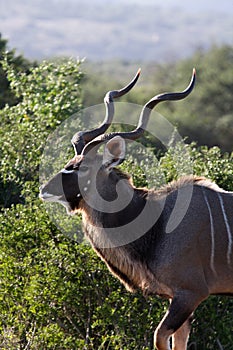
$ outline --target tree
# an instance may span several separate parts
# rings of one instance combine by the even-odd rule
[[[171,113],[171,120],[179,125],[179,129],[182,135],[189,136],[189,140],[197,140],[199,145],[218,146],[223,150],[231,152],[232,148],[233,120],[233,101],[232,97],[233,77],[232,63],[233,55],[233,46],[213,47],[210,51],[206,52],[199,51],[191,58],[178,63],[174,77],[174,83],[181,80],[180,77],[186,77],[190,75],[192,67],[196,67],[197,71],[197,82],[191,98],[185,100],[179,104],[175,104]]]
[[[8,59],[7,55],[2,62],[2,66],[7,73],[7,78],[16,97],[20,101],[14,106],[6,106],[0,112],[1,123],[2,127],[0,133],[1,164],[2,172],[0,179],[1,185],[1,192],[0,205],[5,207],[18,202],[22,203],[24,199],[22,195],[22,191],[26,183],[38,180],[38,170],[40,162],[40,156],[46,139],[51,131],[63,120],[67,117],[80,109],[80,88],[79,84],[82,77],[80,70],[80,62],[68,61],[52,63],[44,62],[37,67],[30,68],[27,73],[18,71]]]
[[[191,57],[174,63],[158,64],[153,62],[146,64],[142,61],[142,76],[134,89],[122,99],[136,104],[143,105],[156,94],[167,91],[181,91],[186,87],[192,72],[192,68],[195,67],[197,71],[197,79],[195,88],[191,95],[186,99],[180,102],[167,102],[156,107],[157,111],[162,114],[174,124],[178,127],[180,133],[183,137],[187,137],[189,142],[196,141],[199,145],[218,146],[224,151],[232,152],[233,116],[233,101],[232,97],[233,75],[232,63],[233,53],[233,46],[224,46],[220,47],[214,46],[208,51],[199,50]],[[84,105],[89,106],[101,102],[108,88],[110,88],[108,81],[112,81],[112,87],[117,88],[125,85],[125,72],[129,75],[133,76],[140,64],[120,62],[112,62],[103,64],[87,65],[87,74],[84,84]]]
[[[1,33],[0,34],[0,109],[1,109],[7,104],[11,106],[17,103],[18,99],[10,88],[10,83],[7,78],[6,73],[3,68],[1,62],[3,58],[3,56],[7,55],[9,61],[13,65],[16,70],[20,71],[24,71],[26,72],[29,68],[30,66],[34,65],[36,65],[31,63],[21,55],[16,55],[16,54],[15,50],[12,50],[8,51],[7,48],[7,43],[8,43],[6,39],[3,39]]]

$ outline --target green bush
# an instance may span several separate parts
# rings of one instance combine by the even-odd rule
[[[80,82],[82,75],[80,68],[80,62],[68,61],[54,63],[50,62],[43,62],[38,67],[32,68],[26,73],[16,71],[8,61],[7,55],[1,65],[6,70],[8,79],[10,81],[12,89],[21,102],[14,106],[7,105],[4,109],[0,110],[1,127],[0,132],[0,145],[1,157],[0,162],[1,166],[0,183],[1,192],[0,201],[0,205],[5,207],[17,202],[23,203],[22,191],[25,186],[25,182],[38,181],[38,171],[40,162],[40,158],[45,142],[51,131],[63,121],[67,116],[72,114],[80,109],[81,100],[80,97]]]
[[[85,241],[79,244],[61,233],[50,221],[38,196],[38,169],[40,158],[47,136],[60,122],[80,108],[80,84],[82,76],[79,63],[71,61],[52,63],[44,62],[40,65],[31,69],[27,74],[14,71],[6,60],[3,65],[7,72],[11,85],[21,102],[12,107],[6,106],[0,113],[2,127],[0,132],[1,166],[0,258],[0,348],[9,350],[22,349],[40,350],[65,349],[109,349],[140,350],[152,349],[153,333],[166,310],[168,303],[152,296],[146,300],[140,293],[130,294],[124,288],[108,271],[104,264]],[[226,350],[230,350],[233,344],[232,323],[232,299],[213,297],[198,307],[190,341],[190,348],[199,349],[217,349],[222,347]],[[186,147],[193,161],[192,165],[194,173],[207,176],[226,189],[233,190],[233,169],[232,154],[222,154],[217,147],[209,149],[205,147],[199,149],[192,145]],[[165,155],[160,156],[159,163],[154,166],[145,162],[138,166],[131,158],[122,165],[123,169],[131,173],[137,186],[146,185],[145,173],[154,177],[156,187],[162,183],[160,176],[168,181],[187,171],[185,158],[180,157],[180,144],[179,144],[174,148],[169,149]]]

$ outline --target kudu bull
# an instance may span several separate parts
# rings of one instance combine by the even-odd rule
[[[130,177],[115,167],[125,159],[125,140],[136,140],[142,135],[145,129],[152,109],[161,101],[183,99],[192,91],[195,81],[195,69],[190,84],[183,92],[161,94],[154,97],[143,107],[137,128],[133,131],[104,134],[112,121],[114,113],[113,99],[122,96],[134,86],[139,76],[140,70],[131,82],[123,89],[108,92],[105,97],[106,114],[104,122],[97,129],[76,133],[71,140],[76,154],[61,171],[40,188],[41,200],[59,202],[66,207],[68,213],[82,212],[84,231],[94,249],[106,264],[111,272],[131,291],[141,289],[144,295],[155,294],[170,299],[170,307],[155,332],[154,339],[154,346],[160,350],[170,350],[170,340],[172,340],[172,349],[181,350],[186,349],[190,328],[192,314],[199,304],[211,294],[233,294],[233,192],[226,192],[210,181],[202,177],[186,176],[157,190],[149,190],[145,188],[135,188],[131,182]],[[189,206],[180,223],[169,234],[166,229],[180,191],[189,191],[191,195]],[[99,155],[100,147],[104,143],[104,149]]]

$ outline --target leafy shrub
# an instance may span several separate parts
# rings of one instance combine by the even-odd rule
[[[17,202],[23,202],[22,193],[21,193],[26,181],[38,180],[38,170],[40,162],[40,156],[47,138],[51,131],[68,116],[80,109],[80,82],[82,75],[80,68],[80,62],[71,61],[54,63],[43,62],[37,67],[31,68],[27,73],[17,72],[8,61],[7,55],[1,65],[6,70],[8,79],[11,83],[11,87],[21,102],[12,107],[6,105],[6,107],[0,111],[1,124],[0,135],[0,146],[1,156],[0,163],[1,167],[0,184],[1,190],[0,205],[5,207]]]
[[[38,167],[43,146],[48,133],[80,106],[79,86],[81,77],[79,62],[43,63],[26,74],[16,73],[6,60],[4,65],[16,94],[21,97],[21,103],[12,107],[7,106],[1,112],[2,128],[0,134],[1,161],[1,197],[0,230],[0,348],[9,350],[22,349],[111,349],[140,350],[152,349],[153,332],[168,307],[167,302],[154,297],[145,300],[140,293],[130,295],[124,288],[107,270],[105,266],[85,241],[79,244],[60,233],[50,221],[44,210],[42,203],[38,200]],[[190,341],[190,349],[217,349],[222,347],[226,350],[230,350],[233,344],[232,327],[232,300],[216,297],[212,297],[198,308]],[[168,181],[187,171],[187,159],[180,157],[180,144],[161,157],[155,166],[142,160],[141,166],[136,164],[130,159],[121,166],[132,175],[137,186],[147,185],[145,174],[154,175],[156,188],[164,181]],[[194,173],[208,176],[226,189],[233,190],[232,185],[233,167],[232,154],[222,154],[217,147],[209,149],[205,147],[198,149],[193,145],[186,147],[192,159],[192,165]],[[9,197],[3,197],[10,191]]]

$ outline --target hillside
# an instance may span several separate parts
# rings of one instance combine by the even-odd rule
[[[96,0],[88,2],[81,0],[40,0],[20,2],[16,0],[7,1],[3,0],[0,6],[0,31],[19,52],[32,59],[39,59],[57,56],[73,56],[86,57],[92,60],[105,60],[114,59],[155,61],[159,62],[172,61],[189,56],[198,48],[207,48],[214,44],[232,44],[233,32],[233,12],[230,6],[230,1],[225,0],[220,4],[216,1],[208,1],[204,4],[198,1],[191,5],[183,4],[170,0],[162,5],[157,1],[147,1],[142,4],[138,1],[115,1],[109,2]]]

